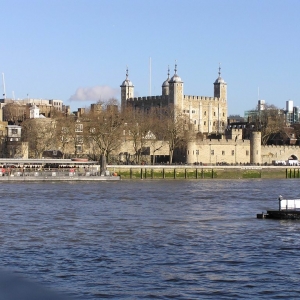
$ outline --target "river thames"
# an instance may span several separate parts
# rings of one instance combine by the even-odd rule
[[[278,209],[278,194],[286,198],[300,198],[299,179],[265,180],[145,180],[112,182],[44,183],[1,183],[0,253],[1,261],[0,269],[17,274],[46,288],[75,299],[295,299],[300,297],[300,222],[256,219],[256,214],[269,209]]]

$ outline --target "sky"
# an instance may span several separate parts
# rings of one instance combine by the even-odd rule
[[[228,96],[228,115],[244,115],[244,111],[254,109],[259,98],[280,108],[286,108],[286,100],[294,100],[294,106],[300,106],[300,59],[300,24],[299,20],[300,0],[294,0],[168,0],[1,0],[0,53],[0,71],[2,75],[1,87],[7,98],[23,99],[28,97],[38,99],[60,99],[74,111],[81,107],[88,107],[99,100],[105,101],[113,97],[120,100],[120,86],[125,78],[128,66],[129,78],[135,86],[135,97],[161,95],[161,84],[167,79],[168,65],[172,76],[177,63],[177,73],[184,83],[184,95],[213,96],[213,83],[218,76],[218,68],[221,63],[221,76],[227,82]]]

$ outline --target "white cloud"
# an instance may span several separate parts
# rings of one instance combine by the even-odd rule
[[[72,101],[91,101],[98,102],[96,101],[101,100],[105,101],[111,98],[115,98],[120,95],[120,90],[118,89],[107,86],[96,86],[92,87],[84,87],[86,88],[81,87],[77,89],[75,93],[71,96],[69,100]]]

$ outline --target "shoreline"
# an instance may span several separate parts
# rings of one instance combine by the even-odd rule
[[[239,166],[204,166],[172,165],[108,165],[107,168],[110,172],[116,173],[123,179],[199,179],[234,179],[257,178],[273,179],[300,178],[300,166],[247,166],[243,165]]]

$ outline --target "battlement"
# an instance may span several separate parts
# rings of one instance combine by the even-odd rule
[[[127,101],[132,102],[136,102],[147,101],[151,102],[149,101],[161,101],[166,100],[168,99],[168,95],[163,95],[159,96],[154,96],[140,97],[128,98]]]
[[[220,101],[220,98],[214,97],[199,96],[185,95],[184,96],[184,100],[189,101],[193,100],[204,101]]]
[[[199,140],[195,141],[195,145],[199,146],[203,146],[212,145],[210,146],[219,145],[250,145],[250,140],[238,139],[239,140],[227,139],[201,139],[203,140]]]
[[[280,150],[278,149],[287,150],[299,150],[300,148],[300,146],[298,145],[264,145],[266,146],[262,146],[262,148],[267,149],[276,149]]]

